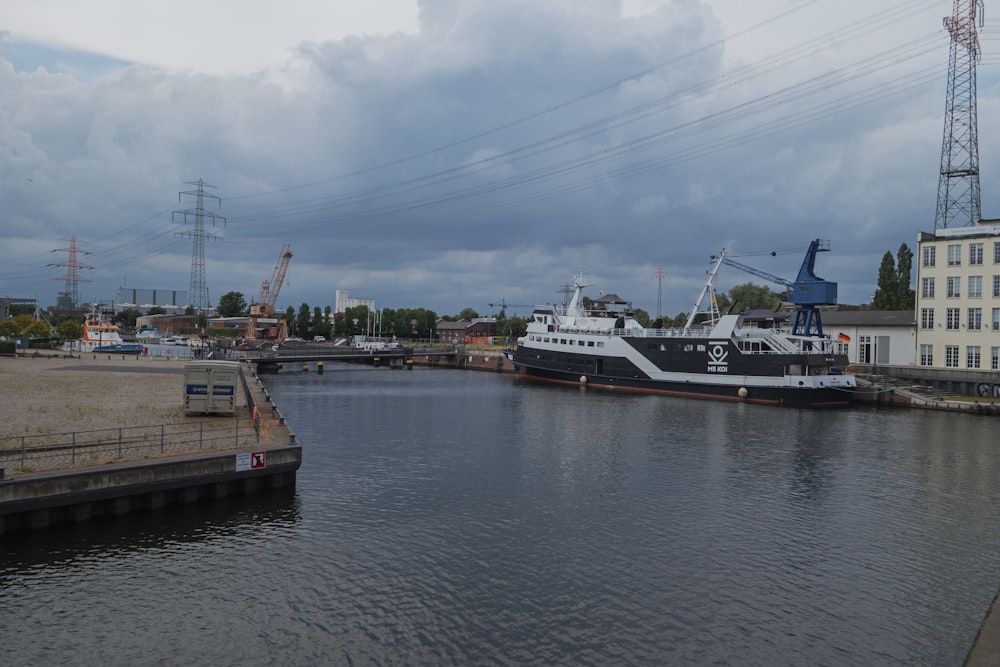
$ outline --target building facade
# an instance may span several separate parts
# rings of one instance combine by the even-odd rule
[[[1000,220],[982,220],[978,225],[937,229],[934,233],[923,232],[918,235],[916,297],[916,364],[920,367],[969,371],[1000,371]]]
[[[364,299],[350,298],[347,290],[335,290],[335,302],[334,313],[344,313],[349,308],[354,308],[360,306],[366,306],[371,314],[375,312],[375,301],[371,299]]]

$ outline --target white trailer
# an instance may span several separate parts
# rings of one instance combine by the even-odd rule
[[[184,412],[206,414],[234,414],[237,408],[237,391],[239,362],[214,360],[188,362],[185,366]]]

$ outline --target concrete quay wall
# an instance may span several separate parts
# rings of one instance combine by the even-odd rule
[[[203,456],[165,459],[147,463],[130,463],[21,476],[0,481],[0,534],[17,529],[40,529],[64,521],[84,521],[101,515],[120,514],[141,509],[156,509],[168,505],[254,492],[261,489],[294,486],[297,471],[302,461],[302,449],[298,444],[251,451],[226,451]]]
[[[436,367],[464,369],[503,373],[515,373],[513,363],[500,351],[492,351],[477,350],[462,352],[453,356],[442,357],[424,356],[415,352],[412,359],[414,364]]]

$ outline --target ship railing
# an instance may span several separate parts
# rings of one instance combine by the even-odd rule
[[[788,332],[775,329],[749,329],[747,339],[763,339],[771,349],[770,353],[829,353],[833,351],[832,343],[829,339],[812,336],[793,336]],[[768,353],[762,349],[761,353]]]

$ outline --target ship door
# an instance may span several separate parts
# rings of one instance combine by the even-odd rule
[[[597,359],[595,365],[595,375],[603,375],[604,371],[603,370],[603,359]]]

